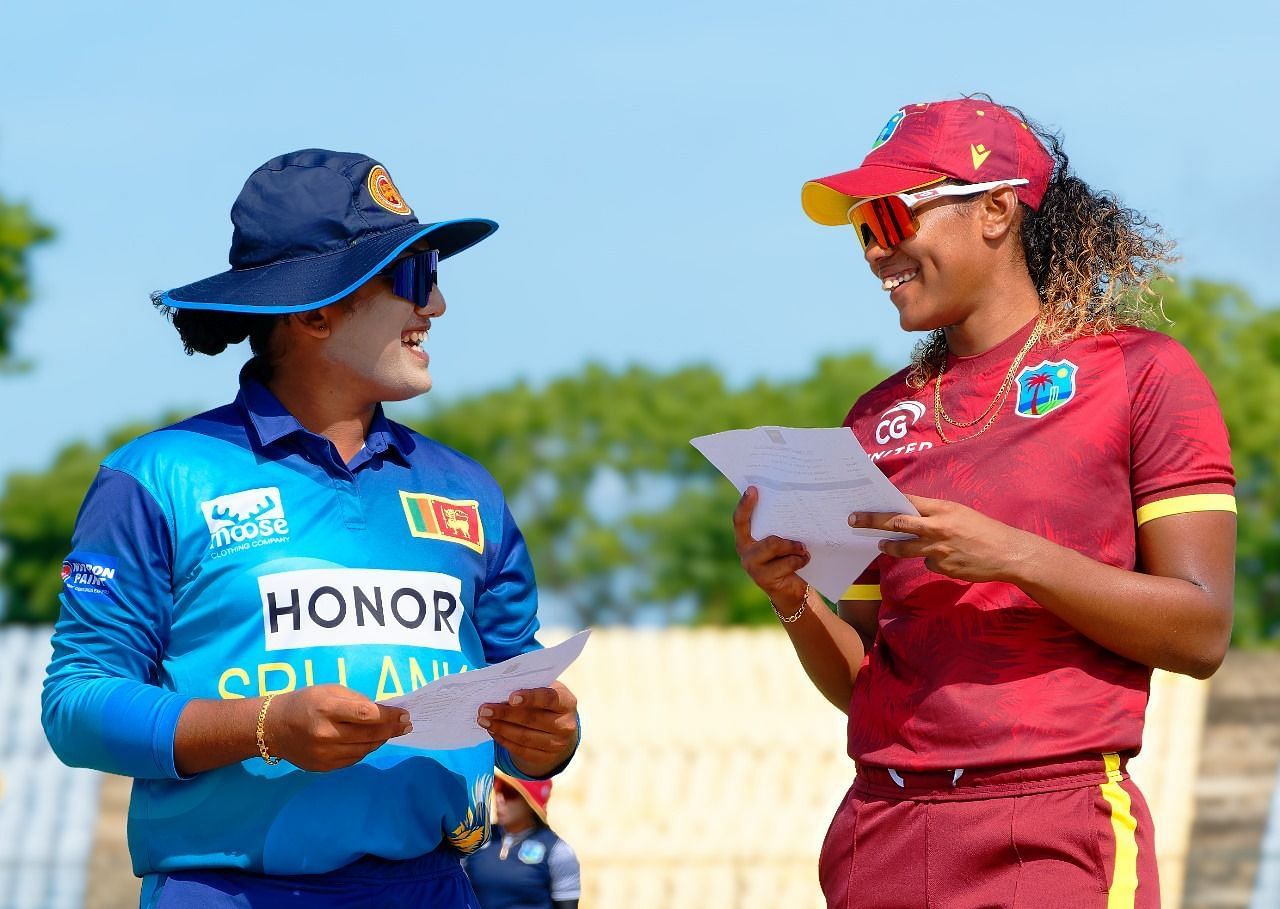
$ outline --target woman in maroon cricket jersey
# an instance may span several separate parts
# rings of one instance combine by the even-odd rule
[[[1139,748],[1152,667],[1206,678],[1223,661],[1231,627],[1235,547],[1234,483],[1225,428],[1209,383],[1184,349],[1166,336],[1140,327],[1155,308],[1148,284],[1171,251],[1158,227],[1072,175],[1057,137],[987,99],[908,104],[893,115],[860,167],[805,184],[804,210],[819,224],[852,226],[863,256],[907,331],[928,331],[910,365],[858,399],[845,422],[891,480],[909,496],[920,515],[853,514],[849,524],[915,534],[915,541],[882,543],[882,554],[831,610],[796,573],[809,559],[803,545],[776,537],[752,540],[749,528],[758,493],[749,488],[733,517],[744,569],[769,597],[816,688],[849,715],[849,751],[858,771],[823,844],[819,875],[830,907],[1159,906],[1151,817],[1124,767]]]

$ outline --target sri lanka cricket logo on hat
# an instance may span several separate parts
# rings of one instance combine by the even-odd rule
[[[459,543],[482,554],[484,547],[484,534],[477,500],[454,500],[432,494],[401,491],[400,495],[411,535],[415,537]]]
[[[370,171],[367,182],[368,189],[374,201],[381,207],[393,213],[401,215],[409,215],[413,213],[390,178],[385,168],[380,165],[375,165]]]
[[[906,115],[905,110],[901,108],[891,117],[877,136],[870,150],[874,150],[884,144],[891,138]]]
[[[1066,359],[1055,361],[1043,361],[1038,365],[1024,368],[1017,376],[1018,395],[1016,405],[1016,414],[1029,418],[1040,418],[1071,400],[1076,392],[1077,365]]]

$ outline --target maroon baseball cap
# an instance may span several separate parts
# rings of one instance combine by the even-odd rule
[[[1022,177],[1030,182],[1014,188],[1020,200],[1033,209],[1038,208],[1053,171],[1054,161],[1023,119],[994,102],[972,99],[909,104],[899,109],[882,129],[860,167],[808,182],[802,187],[802,206],[811,219],[821,224],[834,226],[848,224],[848,208],[861,199],[906,192],[948,179],[974,184]]]

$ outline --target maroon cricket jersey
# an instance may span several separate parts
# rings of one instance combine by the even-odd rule
[[[943,443],[934,427],[934,382],[912,390],[902,371],[860,397],[845,422],[891,481],[905,493],[955,501],[1111,565],[1134,570],[1138,525],[1167,515],[1202,510],[1236,510],[1227,434],[1213,390],[1187,351],[1167,336],[1140,328],[1084,337],[1056,346],[1036,344],[1021,363],[998,416],[984,433],[968,439],[983,423],[962,430],[943,424],[951,444]],[[903,770],[949,769],[1014,764],[1089,753],[1138,751],[1152,670],[1092,642],[1010,583],[960,581],[927,570],[922,560],[879,557],[844,599],[881,599],[877,640],[856,680],[849,713],[849,753],[856,761]],[[950,357],[942,380],[944,411],[958,422],[975,418],[991,403],[1034,325],[1028,324],[992,350],[969,358]]]

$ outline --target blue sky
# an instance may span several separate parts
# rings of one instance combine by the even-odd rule
[[[820,353],[870,347],[890,362],[905,358],[913,339],[899,332],[891,306],[864,268],[850,232],[809,224],[797,204],[803,180],[856,165],[889,115],[902,104],[983,90],[1062,130],[1078,173],[1163,223],[1182,246],[1181,273],[1238,282],[1266,303],[1280,299],[1268,276],[1277,201],[1276,13],[1260,3],[898,4],[871,18],[867,3],[432,3],[0,4],[0,194],[26,202],[60,234],[34,257],[36,299],[17,334],[17,351],[34,365],[24,376],[0,376],[0,396],[12,431],[0,434],[0,473],[42,466],[60,446],[130,420],[221,403],[234,393],[239,348],[215,358],[185,358],[171,328],[151,310],[146,294],[223,271],[230,237],[229,207],[248,173],[273,155],[309,145],[364,152],[384,162],[422,220],[482,214],[503,224],[493,239],[447,263],[441,275],[450,310],[431,335],[435,396],[444,399],[526,377],[537,380],[573,370],[587,359],[665,367],[710,360],[733,378],[799,376]]]

